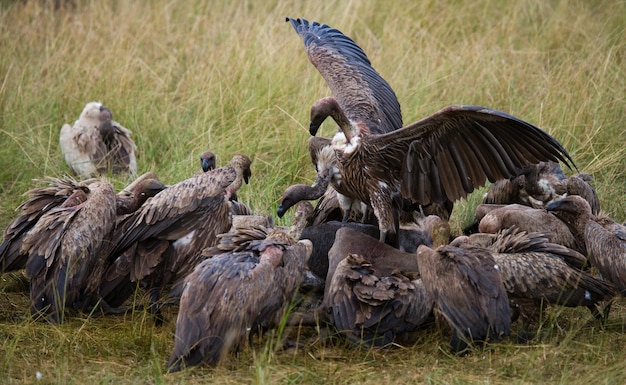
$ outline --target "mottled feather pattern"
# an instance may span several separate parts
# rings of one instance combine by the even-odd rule
[[[327,83],[333,95],[338,101],[340,106],[350,120],[367,122],[367,126],[371,133],[379,134],[394,129],[402,127],[402,117],[399,103],[394,92],[387,82],[380,76],[372,66],[367,56],[359,46],[351,39],[339,31],[326,25],[315,22],[310,23],[306,20],[288,18],[297,33],[302,37],[309,60],[315,66]]]
[[[109,182],[102,181],[98,183],[90,185],[91,193],[89,198],[85,203],[75,207],[52,209],[41,218],[25,238],[22,247],[28,251],[29,259],[26,265],[26,271],[31,280],[31,308],[33,313],[44,311],[54,321],[60,321],[64,306],[77,307],[76,301],[96,302],[100,279],[104,272],[103,248],[110,239],[115,223],[115,191]],[[64,302],[57,304],[57,298],[62,298]],[[98,222],[92,219],[99,218]]]
[[[250,333],[257,333],[260,328],[274,327],[288,305],[302,277],[302,273],[311,251],[310,241],[303,241],[282,251],[275,248],[265,253],[258,254],[251,251],[220,254],[203,261],[186,277],[177,320],[175,346],[168,364],[169,370],[178,370],[183,365],[193,365],[203,362],[214,366],[229,350],[237,350],[246,344]],[[266,290],[270,286],[274,290]]]
[[[453,331],[452,349],[456,351],[458,347],[453,339],[458,338],[470,345],[473,340],[497,339],[510,333],[511,311],[509,307],[507,294],[493,258],[486,250],[468,245],[461,247],[446,245],[434,250],[425,246],[419,246],[417,256],[421,276],[427,291],[433,295],[438,311],[447,321]]]
[[[364,256],[357,254],[348,254],[337,266],[330,282],[324,303],[330,313],[334,326],[341,332],[355,342],[381,346],[391,343],[397,335],[412,331],[424,323],[430,317],[433,302],[424,289],[418,273],[394,271],[387,275]]]
[[[138,240],[145,239],[160,232],[174,223],[167,223],[168,217],[177,220],[180,228],[175,239],[189,231],[184,229],[190,224],[185,225],[186,221],[192,223],[199,219],[199,215],[193,215],[189,218],[178,218],[182,214],[193,211],[207,205],[209,209],[223,203],[223,191],[235,180],[236,174],[234,168],[228,166],[192,176],[188,179],[175,184],[155,196],[140,209],[126,219],[121,225],[125,231],[114,249],[113,254],[122,250]]]
[[[19,215],[7,225],[3,235],[3,240],[0,246],[0,271],[13,271],[21,269],[25,267],[27,255],[21,252],[21,244],[23,239],[27,233],[45,213],[56,207],[60,207],[74,192],[79,190],[88,193],[89,191],[88,185],[94,182],[97,179],[90,179],[79,182],[69,176],[62,178],[48,178],[44,180],[35,180],[38,184],[43,184],[43,186],[32,188],[22,195],[30,197],[20,204],[16,209],[21,211]]]

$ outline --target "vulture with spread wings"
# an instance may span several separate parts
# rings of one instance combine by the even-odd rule
[[[324,24],[288,18],[303,40],[308,57],[329,85],[337,105],[332,111],[340,129],[331,142],[336,155],[336,175],[331,180],[332,186],[342,195],[368,203],[372,207],[379,224],[381,241],[394,241],[398,226],[398,212],[406,200],[422,205],[447,203],[465,197],[476,188],[490,182],[513,177],[521,173],[526,166],[543,161],[561,161],[575,167],[573,161],[563,146],[554,138],[536,126],[501,111],[477,106],[451,105],[421,120],[396,130],[396,122],[387,114],[370,115],[371,111],[389,111],[385,106],[372,110],[368,106],[386,98],[371,99],[371,77],[376,72],[362,64],[370,61],[353,42],[339,31]]]

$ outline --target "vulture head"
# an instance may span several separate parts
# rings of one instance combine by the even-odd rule
[[[329,169],[323,169],[318,175],[316,180],[311,186],[303,184],[292,185],[286,189],[281,197],[280,203],[277,212],[278,217],[282,218],[288,209],[297,204],[297,202],[314,200],[320,198],[325,192],[330,182],[331,174]]]
[[[339,125],[344,124],[350,125],[350,123],[341,109],[337,100],[333,97],[325,97],[316,101],[311,108],[310,115],[310,126],[309,131],[311,136],[315,136],[321,125],[328,116],[331,116]]]
[[[98,119],[99,123],[98,127],[100,135],[105,143],[110,143],[113,137],[115,130],[112,121],[112,113],[110,109],[105,106],[100,105]]]
[[[251,169],[250,171],[251,161],[248,156],[241,154],[237,154],[231,159],[232,166],[236,169],[241,170],[244,181],[247,185],[251,176]]]
[[[205,151],[200,155],[200,159],[202,170],[205,172],[212,170],[216,168],[216,157],[214,153],[210,151]]]
[[[591,206],[589,204],[583,197],[576,195],[570,195],[562,199],[554,201],[546,205],[546,210],[553,213],[558,218],[571,227],[582,233],[584,230],[584,223],[586,219],[592,216]]]
[[[103,107],[102,103],[98,102],[90,102],[85,105],[83,110],[80,115],[79,120],[83,120],[84,119],[98,121],[100,120],[101,107]]]

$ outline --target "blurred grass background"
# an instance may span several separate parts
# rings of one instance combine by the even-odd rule
[[[309,108],[315,100],[331,93],[306,56],[301,40],[285,20],[286,16],[319,21],[343,31],[365,50],[376,69],[393,87],[402,106],[405,125],[451,104],[474,104],[502,110],[539,126],[558,139],[571,154],[580,171],[591,174],[604,211],[620,222],[626,220],[626,61],[626,1],[551,0],[495,1],[278,1],[72,1],[5,1],[0,1],[0,225],[4,228],[15,215],[24,193],[34,186],[32,179],[69,173],[57,143],[61,125],[74,122],[88,101],[99,100],[113,111],[113,118],[132,131],[137,144],[139,172],[155,171],[165,184],[178,182],[199,170],[198,155],[207,148],[218,154],[218,165],[226,164],[237,151],[253,158],[251,182],[237,194],[259,214],[274,214],[281,192],[292,183],[311,183],[315,178],[306,147]],[[371,383],[385,382],[456,383],[623,383],[626,379],[623,327],[624,307],[616,303],[610,325],[603,329],[589,322],[586,310],[561,310],[544,324],[551,336],[534,345],[501,344],[481,355],[459,358],[446,356],[445,337],[431,329],[423,333],[415,346],[382,351],[358,351],[315,343],[293,354],[277,353],[271,343],[241,354],[215,371],[200,367],[177,375],[165,375],[164,366],[172,346],[175,312],[163,328],[157,329],[140,313],[125,317],[76,319],[59,327],[37,323],[28,316],[27,300],[13,275],[4,275],[0,289],[0,372],[8,383],[36,382],[35,371],[42,372],[42,382],[219,383]],[[458,228],[469,221],[484,188],[457,204],[452,222]],[[329,121],[319,133],[330,137],[335,129]],[[129,180],[115,178],[118,189]]]

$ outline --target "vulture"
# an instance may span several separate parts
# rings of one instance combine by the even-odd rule
[[[136,145],[130,136],[132,132],[112,119],[112,114],[110,109],[98,102],[87,103],[80,116],[73,126],[66,124],[62,126],[60,134],[60,146],[66,162],[72,171],[80,178],[85,178],[100,175],[127,173],[134,176],[137,171],[137,167],[135,155]]]
[[[331,179],[331,184],[337,192],[350,199],[364,202],[372,208],[380,230],[380,240],[396,245],[399,213],[406,201],[423,206],[432,204],[444,206],[466,196],[476,188],[491,182],[516,176],[523,172],[524,168],[542,161],[561,161],[575,168],[573,160],[558,141],[538,127],[501,111],[471,105],[451,105],[425,118],[401,128],[386,114],[371,114],[385,109],[371,109],[371,88],[362,87],[373,73],[357,63],[369,62],[360,49],[342,33],[324,24],[288,18],[303,40],[309,59],[326,81],[333,94],[340,113],[336,120],[341,130],[332,138],[331,145],[335,153],[336,171]]]
[[[317,177],[313,185],[297,184],[290,186],[284,191],[281,197],[277,212],[278,217],[282,218],[288,209],[295,205],[299,202],[305,200],[309,201],[318,199],[326,194],[325,200],[328,202],[329,200],[338,198],[336,192],[332,189],[328,189],[332,172],[328,167],[323,167],[317,172]],[[329,146],[325,152],[325,156],[334,157],[334,154]],[[312,154],[314,165],[318,168],[317,162],[318,154]]]
[[[91,179],[79,182],[69,176],[62,178],[50,178],[45,181],[37,181],[45,185],[31,189],[24,194],[28,199],[21,203],[17,210],[21,210],[19,215],[8,224],[3,235],[3,240],[0,246],[0,272],[16,271],[25,268],[28,254],[21,252],[23,238],[35,225],[41,217],[49,211],[62,205],[66,207],[76,206],[86,200],[90,192],[89,185],[97,180]]]
[[[237,154],[232,158],[231,165],[200,173],[169,187],[156,195],[139,209],[119,222],[114,233],[113,246],[108,253],[109,262],[116,267],[109,272],[101,288],[101,292],[110,294],[105,299],[111,306],[121,304],[126,298],[117,295],[117,286],[126,287],[131,283],[141,282],[147,286],[151,301],[150,311],[157,315],[156,324],[162,323],[157,303],[163,289],[183,279],[195,266],[198,262],[199,251],[217,242],[217,235],[226,232],[231,226],[231,203],[230,199],[247,179],[251,162],[247,155]],[[120,280],[118,273],[128,277],[128,281]]]
[[[98,286],[107,267],[107,260],[103,257],[110,246],[112,233],[117,217],[126,215],[136,210],[150,197],[166,187],[149,173],[145,176],[131,185],[127,193],[110,194],[111,184],[105,180],[92,179],[79,183],[70,178],[62,179],[51,179],[48,187],[34,189],[29,192],[36,195],[23,205],[28,210],[39,207],[43,210],[38,215],[36,219],[23,228],[21,238],[12,247],[19,247],[20,262],[18,267],[13,262],[13,267],[26,268],[26,273],[31,279],[31,307],[34,315],[42,314],[52,322],[61,322],[64,308],[87,311],[91,310],[101,300],[98,294]],[[107,309],[107,303],[101,302],[101,307]],[[63,200],[60,205],[53,199]],[[62,198],[72,191],[71,195],[64,199]],[[109,216],[112,210],[115,217]]]
[[[83,202],[73,206],[53,208],[45,213],[24,237],[21,247],[28,255],[26,266],[26,274],[30,279],[30,291],[31,311],[34,316],[41,316],[54,323],[62,322],[66,309],[89,310],[98,303],[98,286],[105,269],[105,260],[103,252],[110,242],[116,219],[115,191],[112,184],[104,180],[100,180],[89,185],[89,197]]]
[[[626,295],[626,226],[617,222],[602,212],[594,215],[588,201],[578,195],[572,195],[546,205],[546,209],[553,213],[568,225],[579,242],[584,243],[587,256],[592,266],[595,266],[603,278],[615,285],[622,295]]]
[[[310,112],[310,133],[313,137],[308,142],[311,159],[318,173],[336,175],[334,171],[336,159],[330,140],[315,137],[319,128],[325,119],[330,115],[338,125],[349,120],[363,122],[360,126],[368,133],[382,134],[402,127],[402,117],[400,105],[393,90],[372,66],[366,54],[354,41],[337,30],[321,27],[316,23],[309,24],[307,20],[287,18],[295,30],[303,38],[310,61],[317,66],[318,56],[330,53],[335,60],[332,74],[320,71],[330,86],[333,96],[321,98],[314,103]],[[353,207],[364,216],[367,211],[367,204],[342,195],[332,189],[329,195],[338,196],[345,222],[349,218]],[[325,190],[317,182],[310,191],[302,190],[297,198],[310,200],[320,198]],[[279,218],[290,207],[297,202],[284,195],[278,210]],[[318,44],[323,45],[324,49],[318,49]],[[310,44],[310,40],[315,40],[316,44]],[[294,193],[286,190],[285,194]]]
[[[132,213],[139,209],[147,200],[167,188],[156,176],[153,172],[147,172],[137,178],[123,190],[116,195],[116,212],[119,221],[121,216],[124,216]]]
[[[586,272],[581,270],[586,264],[586,257],[575,251],[561,245],[549,242],[541,233],[533,232],[528,233],[514,227],[502,230],[495,234],[473,234],[469,236],[469,243],[486,248],[490,251],[497,265],[512,306],[526,319],[529,319],[542,304],[551,304],[570,307],[585,306],[595,315],[600,315],[599,303],[609,301],[617,294],[613,285]]]
[[[496,233],[501,230],[514,227],[527,232],[537,232],[541,233],[552,243],[559,244],[574,250],[586,256],[584,242],[576,238],[567,225],[563,221],[553,214],[543,209],[533,208],[529,206],[517,204],[501,205],[479,204],[476,209],[476,216],[479,220],[478,229],[480,233]]]
[[[418,267],[422,281],[429,295],[434,299],[436,314],[441,314],[452,330],[450,345],[451,351],[456,354],[466,354],[470,346],[489,340],[497,340],[510,334],[511,314],[508,296],[496,263],[491,253],[484,248],[471,246],[460,236],[447,245],[451,230],[447,222],[441,220],[433,225],[433,248],[421,244],[416,252]]]
[[[213,247],[208,252],[214,255],[204,260],[185,278],[176,325],[174,348],[168,363],[169,372],[177,371],[186,366],[205,364],[215,367],[230,351],[242,349],[253,335],[261,331],[277,326],[288,307],[301,281],[312,246],[310,241],[293,238],[285,229],[253,225],[246,228],[236,228],[221,239],[220,246]],[[304,226],[305,219],[293,225],[301,227],[295,233]]]
[[[600,209],[600,203],[594,188],[590,183],[593,179],[589,174],[580,173],[566,177],[558,162],[548,161],[529,166],[518,176],[512,179],[501,179],[490,186],[483,199],[484,204],[520,204],[542,209],[551,201],[560,199],[566,195],[580,195],[586,198],[591,205],[593,213],[597,214]]]
[[[370,250],[367,248],[377,248],[382,246],[372,242],[371,237],[378,239],[379,235],[377,226],[355,222],[344,222],[333,220],[318,224],[307,226],[302,233],[302,238],[311,240],[313,244],[313,250],[309,262],[309,269],[321,279],[331,278],[328,274],[329,268],[329,257],[333,256],[330,251],[340,246],[345,246],[342,251],[341,259],[348,253],[362,254]],[[414,253],[420,244],[432,244],[432,240],[426,223],[431,216],[421,218],[414,223],[401,226],[398,233],[399,245],[396,249],[406,253]],[[339,232],[342,228],[349,228],[351,231]],[[364,237],[356,233],[361,233],[370,237]],[[386,250],[384,254],[390,254],[390,250]],[[354,248],[359,247],[359,252]]]
[[[200,156],[201,167],[204,173],[205,172],[212,170],[216,168],[216,157],[214,153],[210,151],[204,151]]]
[[[330,115],[338,125],[355,123],[362,134],[383,134],[402,127],[402,117],[400,105],[394,91],[372,66],[365,52],[350,38],[337,30],[315,22],[309,24],[308,20],[287,18],[304,43],[309,60],[319,71],[329,86],[333,96],[320,99],[314,103],[311,109],[310,135],[314,136],[325,119]]]
[[[415,330],[429,320],[433,310],[433,300],[425,289],[419,274],[414,253],[402,252],[388,245],[379,242],[377,238],[362,233],[350,227],[344,227],[337,231],[335,241],[328,255],[332,265],[327,274],[325,292],[321,310],[317,310],[318,318],[327,319],[343,335],[353,342],[370,346],[384,346],[396,341],[400,337]]]

